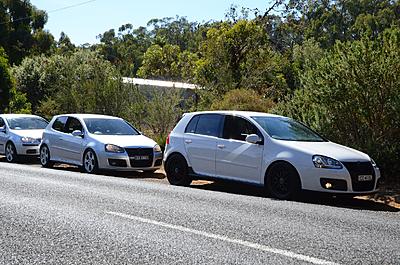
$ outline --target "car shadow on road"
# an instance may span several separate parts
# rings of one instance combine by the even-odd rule
[[[396,212],[400,211],[399,209],[386,204],[360,198],[353,198],[334,196],[312,192],[302,192],[298,199],[295,200],[302,203],[316,204],[342,208],[361,210]],[[221,181],[194,181],[191,186],[192,188],[236,194],[242,195],[268,198],[274,200],[276,199],[267,197],[263,187],[256,186],[240,183]]]
[[[165,175],[161,171],[157,171],[153,173],[147,173],[135,171],[124,172],[110,171],[100,171],[97,175],[103,175],[122,178],[141,179],[156,179],[160,180],[165,178]],[[33,157],[21,157],[17,162],[17,164],[33,166],[37,167],[41,167],[39,158]],[[82,169],[76,166],[69,165],[63,164],[56,164],[51,168],[55,170],[74,172],[81,173]],[[7,163],[6,158],[0,156],[0,162]]]

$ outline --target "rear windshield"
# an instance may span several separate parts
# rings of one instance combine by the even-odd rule
[[[8,124],[10,129],[15,130],[30,130],[45,129],[48,124],[48,123],[45,119],[38,117],[20,117],[16,118],[11,118],[7,119]]]
[[[121,119],[94,118],[85,118],[84,121],[88,130],[91,134],[102,135],[139,135],[140,133],[131,125],[127,122]]]

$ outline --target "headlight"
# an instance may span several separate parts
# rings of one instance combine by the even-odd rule
[[[106,144],[105,146],[105,150],[106,152],[117,153],[123,153],[125,152],[124,148],[120,147],[116,145],[110,144]]]
[[[378,168],[378,167],[375,161],[371,158],[371,163],[374,168]]]
[[[154,152],[162,152],[162,151],[161,147],[157,144],[158,145],[155,145],[153,149],[154,149]]]
[[[324,156],[318,155],[314,155],[312,159],[315,167],[319,168],[336,169],[341,169],[343,168],[342,164],[338,161],[332,158]]]
[[[33,143],[37,141],[35,138],[29,137],[22,137],[21,139],[22,143]]]

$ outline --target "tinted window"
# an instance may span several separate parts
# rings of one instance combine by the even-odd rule
[[[82,125],[78,119],[71,117],[69,117],[67,123],[65,127],[65,133],[71,133],[76,130],[83,131]]]
[[[199,120],[198,120],[195,133],[198,134],[213,136],[218,137],[220,133],[220,129],[222,118],[222,116],[217,114],[205,114],[203,115],[199,115]]]
[[[33,130],[42,129],[46,128],[46,127],[48,123],[45,119],[37,117],[19,117],[17,118],[13,118],[7,119],[8,124],[10,129],[15,130]]]
[[[248,135],[253,134],[261,135],[256,127],[244,118],[233,116],[226,116],[225,119],[224,125],[223,138],[228,139],[232,139],[244,141]]]
[[[199,115],[196,115],[198,116],[193,117],[187,126],[185,130],[185,133],[195,133],[197,124],[199,119]]]
[[[280,140],[297,141],[302,141],[319,142],[326,141],[323,138],[309,128],[298,122],[289,118],[281,117],[260,117],[251,117],[258,123],[259,123],[272,138]]]
[[[0,119],[0,127],[6,126],[5,125],[4,121],[1,117]]]
[[[84,121],[88,130],[91,134],[104,135],[139,135],[139,132],[131,125],[127,122],[121,119],[94,118],[86,118],[88,119],[84,119]]]
[[[62,132],[64,132],[64,128],[67,120],[67,117],[65,116],[61,116],[63,117],[58,117],[54,122],[52,128],[55,130]]]

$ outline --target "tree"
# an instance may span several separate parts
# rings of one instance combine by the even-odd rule
[[[287,102],[282,102],[278,107],[279,112],[304,121],[333,140],[366,152],[376,159],[386,176],[395,176],[400,170],[397,162],[400,158],[400,120],[399,116],[400,106],[400,29],[396,27],[387,30],[375,37],[365,37],[358,41],[337,42],[332,50],[314,65],[306,66],[301,78],[303,89],[296,91],[295,95]]]
[[[198,66],[196,72],[197,82],[205,88],[215,90],[220,96],[232,89],[244,88],[251,88],[263,95],[280,97],[281,91],[285,91],[287,87],[282,70],[282,59],[279,53],[273,51],[269,45],[267,36],[261,27],[257,25],[254,21],[240,20],[233,24],[225,22],[214,28],[209,29],[207,33],[207,39],[203,42],[200,54],[201,59],[197,62]]]
[[[3,48],[1,46],[0,49],[0,112],[4,112],[4,110],[8,107],[10,96],[10,92],[13,87],[13,83],[8,62],[8,59]]]
[[[38,9],[31,4],[29,0],[0,0],[0,46],[3,46],[9,57],[10,65],[19,64],[23,58],[33,53],[40,53],[48,51],[53,46],[54,42],[52,35],[46,31],[43,31],[43,27],[47,21],[47,13]]]

